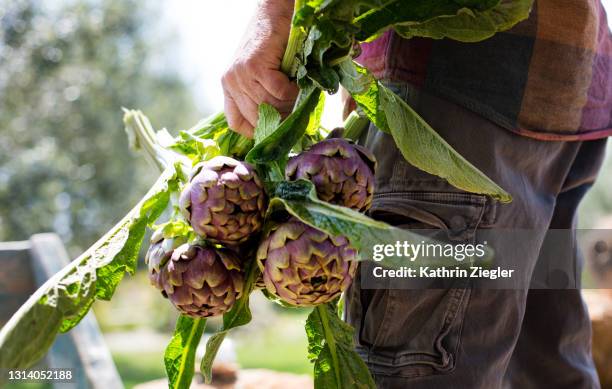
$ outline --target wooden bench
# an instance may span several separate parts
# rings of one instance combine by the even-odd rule
[[[0,327],[4,325],[14,313],[41,284],[70,262],[69,258],[61,241],[57,234],[35,234],[27,241],[0,243]],[[102,336],[94,315],[90,312],[77,326],[68,333],[59,335],[41,365],[50,368],[72,368],[75,376],[74,388],[123,388],[122,383],[109,351]],[[55,387],[66,387],[66,384],[59,384]]]

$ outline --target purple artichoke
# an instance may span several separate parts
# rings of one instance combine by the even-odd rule
[[[213,242],[234,245],[246,241],[250,235],[260,230],[263,220],[266,204],[265,193],[261,182],[252,167],[247,163],[238,161],[228,157],[219,156],[195,166],[191,179],[181,193],[179,203],[181,210],[197,234]]]
[[[178,310],[187,315],[194,317],[207,317],[220,315],[228,311],[242,294],[244,282],[244,274],[241,269],[239,261],[231,251],[224,249],[185,244],[175,247],[173,243],[167,243],[167,239],[157,235],[152,242],[146,257],[146,261],[149,266],[149,277],[152,284],[162,291],[163,295],[169,299]]]
[[[309,149],[290,159],[287,165],[285,173],[288,180],[306,179],[313,182],[319,198],[324,201],[351,208],[358,211],[365,212],[371,205],[374,188],[374,172],[376,165],[376,160],[372,153],[364,147],[352,144],[342,138],[333,138],[325,140],[314,145]]]
[[[285,302],[295,306],[312,306],[324,303],[334,299],[351,284],[357,267],[356,256],[356,250],[351,247],[345,237],[334,237],[309,226],[296,219],[291,220],[279,226],[260,244],[257,254],[258,263],[263,276],[263,281],[268,292],[278,297]]]
[[[155,274],[159,273],[161,267],[165,265],[172,255],[175,249],[187,242],[187,238],[183,236],[173,236],[173,234],[164,234],[164,228],[162,227],[155,230],[151,238],[150,245],[145,257],[145,262],[149,268],[149,274],[151,282],[154,283],[156,279]]]

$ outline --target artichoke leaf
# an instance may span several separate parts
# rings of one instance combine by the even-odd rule
[[[168,379],[169,388],[174,389],[188,389],[191,385],[194,373],[196,351],[206,325],[206,319],[198,318],[192,318],[181,314],[177,320],[174,334],[170,342],[166,348],[164,356],[164,364]]]
[[[209,147],[210,141],[214,141],[215,144],[219,149],[218,155],[228,156],[240,159],[243,159],[253,146],[254,142],[230,129],[223,111],[203,119],[189,130],[179,132],[179,136],[175,139],[175,143],[171,148],[187,155],[195,162],[209,159],[213,157],[214,149]]]
[[[437,39],[448,38],[464,42],[478,42],[491,37],[498,32],[507,30],[528,17],[533,4],[533,0],[504,0],[494,7],[483,11],[463,9],[451,16],[442,16],[418,23],[401,23],[394,26],[394,30],[403,37],[408,39],[414,37],[425,37]]]
[[[246,156],[246,161],[256,164],[264,164],[286,159],[288,154],[294,146],[302,137],[311,126],[312,122],[320,118],[317,112],[316,108],[322,96],[322,92],[312,86],[301,90],[296,106],[291,114],[273,131],[266,130],[266,136],[258,140],[257,144],[252,148]]]
[[[381,131],[391,134],[398,148],[406,160],[414,166],[428,173],[444,178],[452,185],[458,188],[469,192],[487,195],[504,203],[510,202],[513,197],[463,157],[455,150],[404,101],[381,83],[373,78],[369,72],[355,63],[346,61],[341,68],[342,72],[346,74],[344,85],[365,114]],[[369,87],[363,88],[368,81]],[[358,79],[362,76],[366,82]]]
[[[314,364],[315,388],[336,388],[340,389],[347,388],[375,389],[376,386],[364,362],[354,349],[353,337],[354,329],[339,317],[336,302],[332,302],[316,306],[308,317],[305,326],[308,342],[308,348],[309,358]]]
[[[278,127],[281,122],[281,116],[279,112],[272,106],[266,103],[261,103],[258,108],[258,120],[257,125],[254,130],[254,135],[255,145],[257,145],[263,140],[274,132]]]
[[[393,27],[399,24],[411,24],[422,23],[440,17],[452,17],[459,14],[467,12],[476,12],[489,10],[499,4],[501,0],[468,0],[464,1],[448,0],[416,1],[412,0],[393,0],[385,2],[383,6],[372,9],[358,16],[355,21],[360,27],[356,38],[361,41],[370,41],[378,36],[389,27]]]

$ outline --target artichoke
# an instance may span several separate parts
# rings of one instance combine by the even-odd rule
[[[312,306],[327,302],[335,298],[351,284],[357,267],[356,256],[356,250],[351,247],[345,236],[334,237],[309,226],[296,219],[292,219],[277,227],[260,245],[257,252],[258,265],[262,273],[266,290],[290,305],[299,306]]]
[[[285,175],[288,180],[306,179],[313,182],[319,198],[324,201],[351,208],[358,211],[365,212],[371,205],[374,188],[374,172],[376,165],[376,160],[373,154],[366,148],[358,145],[351,144],[347,140],[339,138],[333,138],[325,140],[314,145],[308,150],[290,159],[286,168]]]
[[[227,157],[219,156],[210,160],[197,164],[194,168],[190,181],[181,192],[179,203],[180,209],[197,234],[213,242],[235,245],[246,241],[250,235],[260,230],[262,224],[265,208],[265,194],[262,184],[254,170],[249,164]]]
[[[145,262],[149,268],[149,276],[152,283],[155,284],[161,267],[165,265],[172,255],[174,250],[187,242],[186,236],[176,235],[171,232],[165,234],[163,225],[154,231],[150,241],[150,245],[145,257]]]
[[[166,239],[159,235],[155,235],[145,259],[149,266],[149,277],[153,285],[163,292],[161,293],[170,300],[176,308],[184,314],[194,317],[207,317],[220,315],[228,311],[242,294],[244,283],[244,274],[241,269],[240,263],[234,254],[230,250],[186,244],[176,246],[176,239]]]

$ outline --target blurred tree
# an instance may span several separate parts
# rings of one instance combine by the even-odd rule
[[[55,231],[61,235],[73,254],[93,242],[132,207],[158,174],[142,158],[129,152],[123,127],[121,107],[142,108],[157,127],[184,128],[195,122],[196,113],[185,84],[165,66],[164,59],[172,57],[164,52],[163,40],[155,35],[159,30],[159,13],[145,1],[127,0],[70,0],[47,2],[32,0],[0,0],[0,240],[26,239],[35,232]]]

